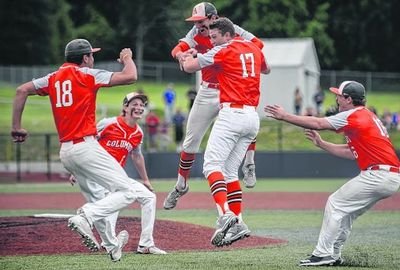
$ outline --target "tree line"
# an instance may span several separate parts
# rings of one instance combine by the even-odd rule
[[[170,51],[178,41],[192,27],[191,23],[185,22],[185,18],[190,16],[192,7],[200,1],[186,0],[85,0],[21,0],[11,1],[1,0],[0,5],[0,52],[0,65],[40,65],[57,64],[62,63],[65,43],[74,38],[84,37],[103,49],[96,57],[96,61],[115,59],[121,47],[129,47],[133,49],[136,61],[171,61]],[[329,0],[215,0],[211,2],[217,7],[219,15],[228,17],[235,23],[261,38],[313,37],[315,43],[320,63],[322,69],[380,71],[400,71],[400,61],[394,61],[400,48],[400,17],[397,13],[400,9],[400,1],[392,0]]]

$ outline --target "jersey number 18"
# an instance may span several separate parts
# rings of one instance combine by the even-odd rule
[[[61,81],[56,81],[55,85],[56,91],[56,107],[67,107],[72,105],[73,104],[72,91],[72,84],[70,80],[66,80],[61,83],[59,82]]]

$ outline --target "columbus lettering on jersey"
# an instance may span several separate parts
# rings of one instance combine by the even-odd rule
[[[109,147],[122,148],[130,152],[133,150],[133,147],[131,143],[127,141],[123,140],[107,140],[106,145]]]
[[[98,141],[109,154],[111,155],[123,166],[125,165],[128,154],[133,151],[140,148],[142,141],[143,136],[143,132],[139,125],[132,127],[126,124],[121,116],[117,117],[102,119],[97,125],[98,135]]]

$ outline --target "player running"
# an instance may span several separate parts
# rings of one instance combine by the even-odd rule
[[[330,196],[326,204],[323,221],[317,245],[309,258],[300,261],[300,266],[315,266],[338,265],[343,263],[341,256],[342,248],[349,236],[352,228],[353,221],[372,207],[379,201],[393,195],[400,187],[400,163],[386,129],[377,116],[366,108],[365,90],[363,85],[354,81],[344,81],[339,88],[329,88],[336,96],[336,101],[339,107],[339,113],[335,115],[321,118],[309,116],[298,116],[285,112],[281,106],[275,105],[268,105],[264,108],[268,116],[309,129],[305,133],[307,138],[313,142],[316,146],[336,156],[348,159],[356,160],[357,164],[361,171],[359,175],[350,180]],[[344,134],[347,144],[334,144],[323,140],[316,130],[331,130]]]
[[[141,206],[141,233],[138,247],[136,252],[142,254],[166,254],[166,252],[158,248],[154,244],[153,234],[156,209],[156,195],[152,192],[153,188],[149,180],[145,166],[145,162],[141,150],[141,146],[143,139],[143,131],[137,123],[142,117],[148,98],[144,95],[133,92],[126,95],[123,101],[122,111],[120,116],[102,119],[97,125],[98,134],[97,139],[101,146],[109,153],[124,167],[127,159],[130,156],[143,182],[144,187],[137,187],[137,200]],[[113,235],[118,217],[118,211],[109,216],[93,223],[101,236],[103,243],[100,245],[105,248],[110,254],[114,258],[111,252]],[[80,179],[72,178],[72,183],[77,181],[81,189],[84,196],[88,202],[94,202],[102,199],[108,194],[108,190],[97,184],[95,179],[86,178]],[[128,240],[128,232],[123,231],[119,233],[126,235],[125,239]]]
[[[116,72],[94,69],[94,58],[93,53],[98,52],[101,48],[92,48],[91,44],[86,39],[74,39],[65,46],[65,63],[57,70],[45,76],[23,84],[18,87],[14,98],[11,137],[18,143],[25,141],[28,133],[21,126],[22,113],[29,95],[49,96],[55,122],[61,146],[60,151],[60,159],[66,169],[73,175],[79,178],[85,178],[96,179],[97,183],[108,190],[109,194],[102,199],[92,203],[87,203],[81,207],[79,213],[68,220],[68,226],[83,238],[83,244],[93,251],[97,251],[100,247],[92,231],[93,223],[102,219],[118,211],[134,202],[137,197],[137,189],[143,187],[141,183],[129,178],[124,170],[120,165],[98,142],[95,138],[97,132],[95,120],[96,94],[101,87],[109,87],[118,85],[131,84],[137,80],[137,72],[135,63],[133,62],[131,49],[125,48],[120,51],[118,60],[123,66],[122,72]],[[113,261],[117,261],[121,258],[123,245],[127,240],[124,234],[119,237],[114,234],[111,238],[113,247],[109,247]]]
[[[182,147],[183,149],[180,156],[177,181],[172,191],[169,193],[164,202],[164,208],[168,210],[175,207],[179,198],[188,192],[189,188],[188,181],[191,168],[195,159],[195,155],[198,151],[202,140],[206,131],[218,114],[219,110],[219,93],[220,85],[217,78],[216,72],[218,71],[215,66],[208,66],[201,69],[202,82],[201,82],[198,93],[188,117],[186,129],[186,135]],[[198,53],[205,53],[214,47],[209,36],[209,25],[219,17],[215,6],[207,2],[203,2],[196,5],[193,9],[192,16],[185,20],[190,21],[195,24],[185,37],[181,39],[171,53],[174,58],[180,61],[184,54],[188,52],[194,55]],[[247,188],[255,187],[256,182],[254,156],[255,150],[255,137],[249,145],[244,162],[243,168],[244,176],[243,180]],[[251,41],[261,49],[263,45],[262,41],[257,38],[252,34],[248,32],[236,25],[234,25],[236,35]]]
[[[233,23],[228,18],[219,18],[210,25],[210,35],[212,43],[215,47],[204,54],[197,54],[197,59],[188,53],[181,58],[182,67],[187,72],[194,72],[212,65],[218,70],[216,74],[220,85],[220,93],[219,97],[220,109],[209,138],[204,156],[203,172],[208,181],[213,198],[216,204],[219,216],[217,223],[217,228],[211,239],[211,243],[215,246],[228,245],[250,235],[250,231],[242,218],[242,191],[238,175],[240,165],[246,153],[248,146],[258,133],[260,122],[256,108],[259,104],[260,90],[260,73],[270,73],[261,49],[251,42],[240,37],[235,37],[235,29]]]

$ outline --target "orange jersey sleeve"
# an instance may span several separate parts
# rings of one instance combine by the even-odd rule
[[[253,37],[255,38],[251,39],[251,42],[255,44],[255,45],[261,49],[264,47],[264,43],[259,39],[257,37]]]
[[[184,52],[190,49],[190,47],[186,42],[182,42],[182,41],[180,42],[172,49],[171,54],[173,58],[176,58],[176,54],[179,52]]]

